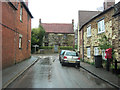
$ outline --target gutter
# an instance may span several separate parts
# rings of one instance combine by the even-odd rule
[[[24,7],[26,11],[27,11],[31,18],[33,18],[32,14],[31,13],[28,8],[24,2],[21,2],[21,3]]]

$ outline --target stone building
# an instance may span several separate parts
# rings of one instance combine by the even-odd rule
[[[120,60],[120,56],[119,49],[120,49],[119,44],[119,27],[120,25],[118,21],[119,21],[119,14],[116,16],[114,12],[115,12],[115,5],[110,4],[112,5],[111,7],[104,10],[104,11],[97,15],[93,17],[84,24],[81,26],[80,31],[80,39],[82,36],[83,40],[81,38],[80,41],[81,42],[83,46],[82,47],[82,52],[80,49],[80,55],[84,56],[83,58],[84,60],[88,60],[89,62],[93,62],[94,60],[94,55],[102,55],[103,59],[105,59],[105,50],[100,50],[98,46],[100,42],[99,41],[98,39],[100,39],[102,35],[106,35],[109,39],[109,41],[112,45],[115,51],[116,59],[119,60]],[[120,1],[119,3],[115,4],[118,5],[119,5]],[[120,6],[117,6],[119,7],[120,7]],[[117,28],[116,26],[117,24]]]
[[[113,21],[112,34],[113,35],[112,39],[112,43],[115,49],[116,54],[117,58],[117,60],[119,60],[120,62],[120,2],[114,6],[114,10]]]
[[[78,13],[78,19],[79,27],[81,27],[83,25],[94,16],[102,12],[98,11],[91,11],[79,10]],[[77,33],[79,33],[79,41],[78,44],[79,44],[80,58],[84,58],[83,45],[83,30],[82,30],[79,32],[78,31],[77,29]]]
[[[31,18],[33,18],[33,17],[28,8],[28,2],[12,2],[8,1],[10,2],[0,2],[0,5],[2,5],[2,9],[1,7],[2,13],[2,19],[0,23],[0,25],[2,28],[2,67],[5,68],[12,65],[22,61],[23,60],[24,60],[30,57],[31,55]]]
[[[74,22],[73,19],[71,24],[66,24],[68,23],[64,24],[66,23],[41,23],[41,19],[40,21],[40,25],[42,25],[46,32],[46,34],[43,41],[44,41],[43,46],[52,46],[56,45],[61,46],[73,46],[74,42],[74,33],[73,26]]]

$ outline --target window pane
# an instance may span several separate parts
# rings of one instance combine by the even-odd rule
[[[87,57],[91,58],[90,57],[90,48],[87,48]]]
[[[94,49],[94,55],[99,55],[99,49],[100,48],[96,47]]]
[[[22,40],[23,39],[19,38],[19,48],[21,48],[22,44]]]
[[[98,22],[98,33],[100,33],[105,31],[105,27],[104,20],[102,20]]]
[[[88,27],[87,28],[87,37],[91,36],[91,26],[90,26]]]

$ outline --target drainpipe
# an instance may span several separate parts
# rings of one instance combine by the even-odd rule
[[[84,63],[84,29],[82,29],[82,57]]]
[[[80,47],[79,42],[79,23],[78,25],[78,45],[77,50],[79,53],[79,45]]]

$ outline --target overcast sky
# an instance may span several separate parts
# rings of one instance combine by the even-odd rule
[[[34,28],[38,27],[39,23],[39,18],[41,18],[42,23],[72,23],[72,19],[74,19],[75,23],[75,27],[77,25],[78,21],[78,10],[89,10],[96,11],[98,7],[103,7],[103,4],[104,0],[29,0],[29,8],[34,18],[32,20],[32,28]],[[115,0],[117,4],[120,0]]]

